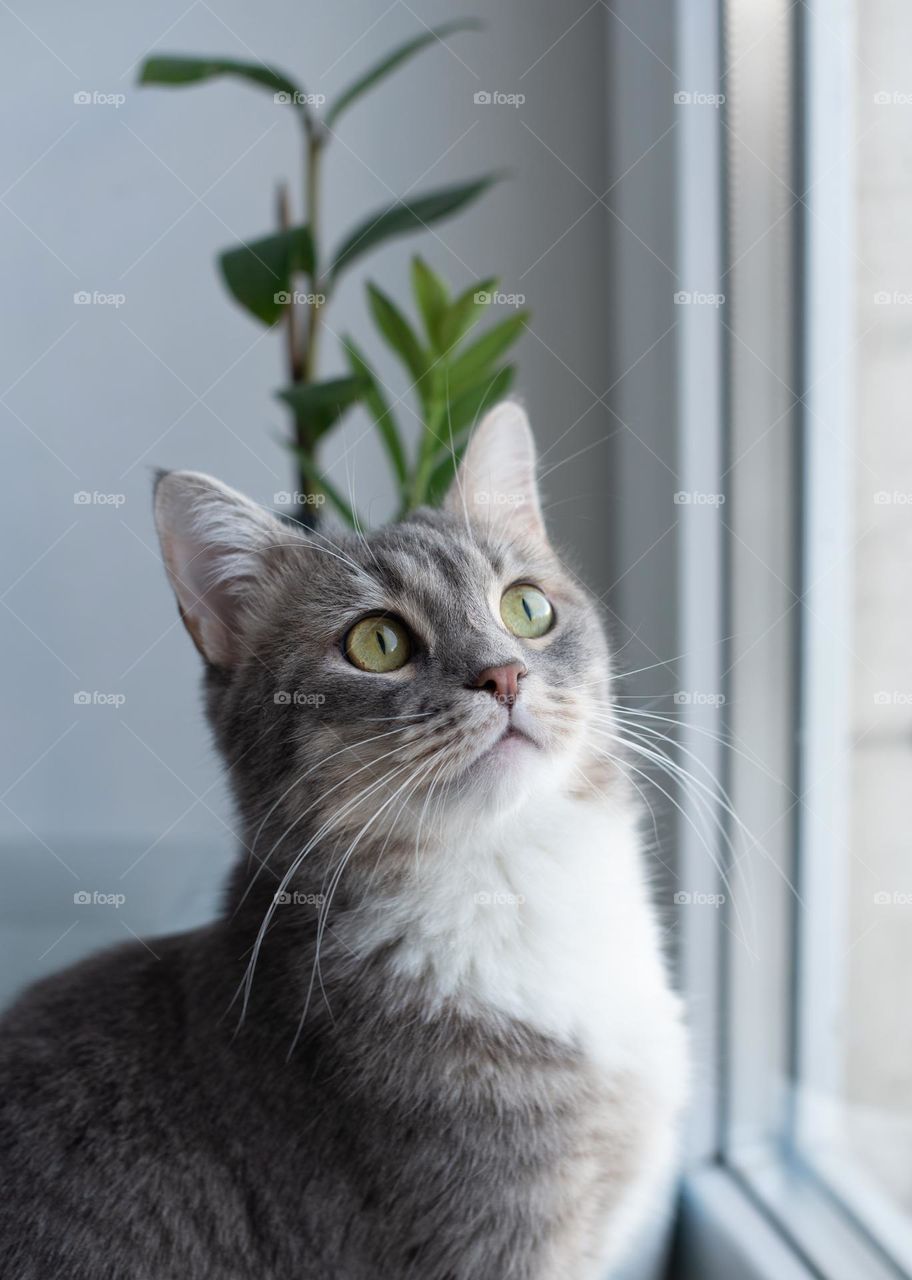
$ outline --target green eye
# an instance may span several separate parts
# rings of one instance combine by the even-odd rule
[[[529,584],[519,584],[508,588],[501,600],[501,617],[508,630],[514,635],[525,638],[536,638],[542,636],[551,629],[554,619],[552,606],[543,593]]]
[[[404,666],[411,656],[411,641],[407,629],[395,619],[376,615],[363,619],[354,625],[347,634],[344,646],[346,656],[351,663],[362,670],[374,673],[385,673],[394,671]]]

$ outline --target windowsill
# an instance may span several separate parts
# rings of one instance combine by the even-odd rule
[[[903,1273],[893,1266],[823,1190],[812,1176],[790,1168],[769,1152],[757,1153],[737,1171],[718,1164],[701,1166],[684,1177],[675,1262],[670,1275],[675,1280],[784,1280],[897,1280]]]

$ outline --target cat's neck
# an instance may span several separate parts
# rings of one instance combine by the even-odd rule
[[[643,875],[635,815],[626,808],[569,796],[557,796],[525,807],[502,820],[438,842],[429,840],[416,850],[411,867],[394,888],[384,885],[336,923],[337,936],[358,957],[383,952],[392,976],[414,985],[429,1006],[457,1003],[468,1012],[518,1019],[571,1043],[597,1037],[599,1057],[614,1051],[613,1028],[639,1016],[638,1007],[665,987],[655,924]]]

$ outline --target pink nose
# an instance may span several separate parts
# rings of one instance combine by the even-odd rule
[[[527,670],[521,662],[513,662],[502,666],[486,668],[477,675],[473,687],[489,692],[497,702],[509,707],[513,705],[518,695],[519,680],[527,674]]]

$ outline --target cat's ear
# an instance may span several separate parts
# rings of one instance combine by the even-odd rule
[[[155,485],[154,504],[155,522],[168,575],[176,595],[181,616],[202,657],[215,666],[229,666],[238,661],[246,651],[241,639],[239,619],[251,588],[263,571],[265,550],[289,538],[289,532],[278,519],[236,491],[206,475],[185,471],[160,474]]]
[[[500,526],[517,536],[546,540],[536,479],[536,454],[534,441],[526,413],[517,402],[505,401],[490,410],[473,433],[463,459],[445,500],[445,509],[491,528]]]

